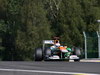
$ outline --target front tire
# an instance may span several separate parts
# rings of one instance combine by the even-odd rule
[[[44,59],[45,61],[50,59],[48,59],[51,55],[51,49],[50,48],[46,48],[44,51]]]

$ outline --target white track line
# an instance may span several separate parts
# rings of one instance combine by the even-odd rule
[[[100,75],[100,74],[94,74],[90,73],[92,74],[88,73],[82,73],[70,72],[63,72],[51,71],[47,71],[35,70],[29,70],[17,69],[4,69],[0,68],[0,71],[4,71],[15,72],[24,72],[37,73],[47,73],[51,74],[49,73],[54,74],[67,74],[80,75]]]

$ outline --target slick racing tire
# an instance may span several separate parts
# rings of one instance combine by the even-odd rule
[[[44,53],[44,58],[45,62],[47,60],[49,60],[49,58],[51,55],[51,49],[49,48],[45,48]]]
[[[41,48],[37,48],[35,51],[35,53],[34,57],[35,61],[42,61],[43,59],[43,52]]]
[[[80,56],[81,56],[81,52],[80,48],[76,48],[75,51],[75,55]]]

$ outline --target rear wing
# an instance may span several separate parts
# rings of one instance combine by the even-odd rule
[[[54,40],[43,40],[43,51],[44,49],[46,44],[54,44]]]
[[[46,44],[51,44],[52,45],[60,42],[58,41],[60,40],[56,39],[54,40],[43,40],[43,51],[44,49]]]
[[[43,44],[54,44],[54,40],[43,40]]]

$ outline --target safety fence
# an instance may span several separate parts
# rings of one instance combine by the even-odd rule
[[[100,51],[99,48],[99,39],[98,32],[83,32],[84,36],[84,54],[86,59],[89,58],[99,58],[99,54],[100,56],[99,51]]]

